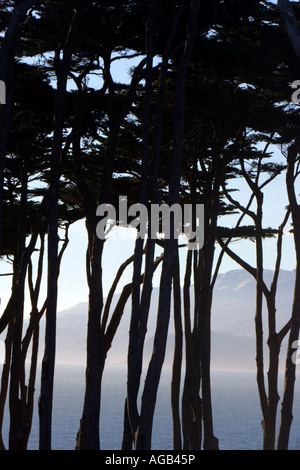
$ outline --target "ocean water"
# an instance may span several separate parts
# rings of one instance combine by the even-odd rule
[[[214,432],[219,441],[220,450],[260,450],[262,447],[261,414],[254,371],[236,371],[214,370],[212,374],[212,391],[214,426]],[[83,365],[57,364],[56,367],[53,418],[52,446],[54,450],[70,450],[74,449],[77,432],[82,410],[84,391],[84,369]],[[101,450],[119,450],[121,446],[124,404],[126,385],[126,368],[108,367],[104,372],[101,408]],[[172,450],[172,424],[170,402],[170,369],[163,372],[159,389],[153,428],[152,450]],[[292,426],[290,440],[290,449],[300,449],[300,386],[299,375],[296,384]],[[36,408],[28,448],[34,450],[38,449],[38,419]],[[8,434],[8,417],[6,416],[3,429],[4,442]],[[38,397],[39,382],[36,393],[36,402]],[[280,380],[282,385],[283,376],[281,375]]]

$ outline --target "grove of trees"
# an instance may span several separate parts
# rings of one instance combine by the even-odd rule
[[[298,200],[300,152],[299,107],[291,102],[292,83],[300,77],[299,4],[285,0],[276,2],[239,0],[105,0],[101,1],[63,0],[2,0],[0,15],[0,79],[6,86],[6,104],[0,104],[0,262],[8,262],[11,280],[11,295],[0,316],[0,332],[5,338],[5,360],[2,368],[0,398],[0,449],[5,449],[2,427],[5,412],[9,413],[9,450],[27,449],[33,418],[34,403],[38,401],[39,450],[51,450],[53,401],[56,348],[58,281],[69,239],[69,226],[84,219],[87,233],[86,263],[77,269],[85,271],[88,288],[85,391],[82,412],[73,448],[79,450],[101,450],[100,424],[102,379],[108,352],[112,344],[127,302],[132,302],[128,336],[127,385],[124,407],[123,450],[150,449],[158,388],[164,364],[170,321],[174,322],[175,340],[170,401],[172,410],[174,450],[217,450],[211,384],[211,309],[216,279],[224,256],[229,256],[256,279],[255,320],[257,384],[262,416],[262,449],[288,449],[293,410],[296,364],[293,359],[300,326],[300,209]],[[103,288],[105,241],[96,235],[98,205],[108,203],[117,207],[120,195],[127,197],[129,204],[179,204],[204,205],[204,245],[198,249],[186,250],[191,239],[136,237],[133,255],[119,267],[108,297],[104,299]],[[289,223],[294,243],[295,271],[295,292],[289,322],[279,329],[276,319],[277,286],[283,253],[282,242]],[[280,226],[263,226],[264,190],[284,174],[288,203]],[[143,359],[154,274],[160,272],[159,297],[152,355],[142,384]],[[274,276],[270,287],[264,281],[264,239],[276,238],[277,251],[274,255]],[[255,257],[251,263],[235,251],[234,240],[251,239],[255,244]],[[110,304],[123,273],[130,264],[133,268],[132,282],[124,286],[114,310]],[[284,394],[280,398],[278,390],[279,355],[286,357]],[[244,204],[235,185],[242,180],[250,197]],[[123,70],[130,69],[127,81],[112,72],[116,61]],[[228,214],[235,214],[236,226],[222,225]],[[181,252],[185,253],[185,276],[180,278]],[[263,331],[263,301],[267,306],[267,331]],[[36,397],[37,373],[41,369],[40,395]],[[30,295],[31,312],[25,310],[25,295]],[[42,299],[41,286],[46,278],[47,296]],[[40,323],[45,320],[45,336],[40,338]],[[30,313],[28,328],[24,329],[24,317]],[[280,348],[285,338],[289,342],[286,350]],[[117,225],[125,225],[118,213]],[[280,161],[273,153],[280,150]],[[42,344],[42,362],[38,360]],[[280,414],[280,427],[275,426]]]

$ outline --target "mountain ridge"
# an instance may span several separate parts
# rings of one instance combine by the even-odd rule
[[[250,274],[243,270],[237,269],[219,275],[215,284],[212,311],[212,368],[235,368],[255,369],[255,332],[254,328],[255,306],[255,280]],[[57,322],[57,362],[85,362],[87,314],[88,303],[83,302],[59,312]],[[282,270],[278,282],[278,297],[277,306],[278,330],[288,321],[292,305],[295,271]],[[113,341],[112,348],[108,351],[107,364],[125,364],[127,359],[128,336],[131,302],[127,301],[119,328]],[[146,364],[151,357],[154,332],[155,328],[159,289],[154,287],[149,316],[149,326],[146,339],[144,359]],[[165,363],[169,365],[172,363],[174,336],[173,320],[171,316],[166,358]],[[273,272],[269,270],[264,273],[266,285],[270,285]],[[116,294],[112,304],[112,308],[116,303],[120,294]],[[266,310],[264,306],[264,327],[266,328]],[[191,289],[191,306],[193,298]]]

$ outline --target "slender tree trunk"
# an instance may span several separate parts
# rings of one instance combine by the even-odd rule
[[[89,288],[89,303],[87,333],[86,383],[83,410],[76,441],[76,450],[100,450],[100,411],[102,378],[106,357],[106,353],[104,341],[104,334],[101,324],[101,318],[104,306],[102,284],[102,257],[105,241],[98,238],[96,234],[96,228],[98,221],[96,216],[97,198],[94,189],[87,185],[83,177],[80,159],[80,129],[74,128],[73,148],[74,160],[77,182],[84,200],[88,238],[87,263],[87,276]],[[108,201],[116,150],[119,126],[113,126],[109,136],[106,151],[107,161],[100,197],[100,204]]]
[[[39,402],[40,433],[39,438],[39,446],[40,450],[51,450],[52,405],[53,399],[54,376],[56,343],[56,318],[58,287],[57,285],[58,273],[58,214],[59,182],[61,171],[61,157],[63,140],[64,118],[67,79],[72,55],[73,44],[78,25],[79,17],[78,11],[75,10],[69,32],[63,50],[63,57],[60,63],[59,56],[60,51],[57,51],[57,55],[56,59],[57,65],[56,73],[57,77],[57,87],[55,107],[55,117],[53,143],[51,157],[50,191],[48,205],[48,270],[47,293],[46,327],[45,336],[45,347],[42,365],[41,382],[41,390]]]
[[[183,290],[184,298],[184,319],[185,341],[185,350],[186,366],[184,384],[182,398],[182,423],[183,445],[183,450],[193,450],[201,448],[202,434],[202,402],[200,396],[201,372],[200,365],[199,350],[197,355],[195,354],[196,346],[199,342],[199,338],[195,337],[191,330],[191,314],[190,289],[193,255],[197,256],[196,252],[189,250],[187,254],[186,267]]]
[[[84,401],[82,415],[76,441],[76,450],[100,450],[100,413],[101,391],[102,376],[104,368],[106,355],[105,351],[103,333],[101,326],[101,316],[103,308],[102,273],[102,256],[104,245],[104,240],[100,240],[96,234],[96,229],[97,221],[96,216],[97,200],[95,192],[86,182],[83,175],[81,161],[80,133],[79,118],[73,131],[73,152],[75,172],[78,186],[83,198],[86,218],[86,225],[88,237],[88,244],[86,260],[86,267],[89,292],[87,335],[86,378]]]
[[[175,240],[168,240],[164,254],[164,260],[160,287],[159,306],[157,322],[152,355],[146,376],[145,385],[142,397],[142,402],[140,422],[138,430],[137,444],[136,446],[137,450],[151,449],[151,438],[154,412],[158,387],[160,378],[161,371],[165,355],[168,329],[170,312],[170,301],[171,281],[173,274],[174,244],[169,243]]]
[[[91,223],[88,216],[87,225],[89,236],[94,233],[93,240],[89,242],[91,268],[89,282],[89,305],[87,335],[87,355],[86,384],[84,402],[82,416],[77,437],[76,450],[100,450],[100,416],[101,388],[102,378],[106,356],[104,345],[103,333],[101,327],[101,315],[103,307],[102,274],[102,256],[104,241],[97,238],[96,233],[96,223]]]
[[[276,437],[276,422],[278,403],[280,398],[278,392],[278,383],[279,357],[281,340],[276,331],[275,317],[276,313],[275,303],[275,299],[271,294],[269,303],[267,299],[267,305],[269,321],[269,335],[268,339],[269,357],[268,382],[268,416],[269,424],[266,432],[264,446],[265,449],[274,450]]]
[[[185,374],[182,398],[182,423],[183,445],[183,449],[190,449],[191,434],[190,427],[190,422],[189,418],[190,414],[190,402],[189,395],[191,390],[190,383],[190,375],[188,372],[191,366],[191,321],[190,317],[191,313],[190,308],[190,285],[191,281],[192,259],[193,252],[191,250],[187,252],[185,274],[184,278],[183,293],[184,319],[185,354],[185,362],[186,360]]]
[[[173,235],[174,221],[171,222],[170,227],[171,238],[165,241],[165,247],[160,286],[158,312],[156,330],[154,340],[153,353],[148,367],[142,399],[141,413],[137,441],[137,450],[146,449],[151,449],[151,441],[153,421],[157,393],[160,377],[165,355],[170,313],[171,280],[173,276],[175,253],[177,245]],[[173,150],[169,185],[169,205],[177,203],[179,198],[183,145],[184,141],[185,88],[188,68],[192,54],[198,25],[198,19],[199,1],[191,1],[190,18],[190,23],[188,27],[186,46],[182,57],[177,69],[176,80],[175,100],[173,134]]]
[[[174,353],[172,373],[171,392],[171,403],[173,423],[173,446],[174,450],[181,450],[182,448],[181,430],[180,409],[180,389],[181,379],[182,357],[183,336],[183,332],[181,314],[181,297],[180,276],[179,255],[177,250],[176,258],[176,262],[173,279],[173,300],[174,318],[175,336]]]
[[[263,419],[262,423],[263,431],[263,446],[264,450],[270,450],[271,445],[270,438],[271,438],[270,433],[271,426],[270,415],[264,378],[264,358],[263,335],[262,309],[263,291],[263,259],[262,236],[262,212],[263,196],[261,192],[257,190],[256,196],[257,204],[256,229],[256,262],[257,266],[256,285],[256,309],[255,320],[256,342],[256,354],[257,376],[257,382]]]
[[[205,207],[204,230],[204,236],[205,242],[203,248],[198,251],[197,280],[199,286],[195,295],[196,301],[195,308],[194,335],[197,339],[195,352],[200,359],[201,375],[202,404],[203,422],[203,446],[204,450],[216,450],[218,447],[218,443],[213,431],[212,399],[211,394],[211,381],[210,372],[211,350],[211,316],[212,294],[212,286],[211,281],[213,265],[219,203],[220,178],[222,174],[223,168],[216,154],[213,158],[213,163],[207,186],[204,190],[204,203]]]
[[[190,287],[192,268],[193,266],[194,288],[194,327],[199,304],[200,281],[198,273],[198,257],[199,255],[197,250],[188,250],[186,264],[186,268],[183,291],[184,295],[185,342],[186,358],[186,367],[182,400],[182,415],[183,441],[183,448],[187,450],[201,449],[202,435],[202,401],[200,397],[201,377],[200,354],[200,340],[198,330],[191,328],[191,322]],[[197,163],[197,156],[193,162],[193,171],[190,183],[191,202],[195,207],[197,187],[195,178]],[[196,230],[196,220],[192,219],[192,229]]]
[[[11,359],[12,344],[14,331],[15,313],[23,307],[23,301],[19,300],[24,298],[24,286],[27,269],[32,253],[35,248],[40,226],[40,221],[42,216],[45,215],[45,211],[47,204],[47,196],[45,196],[37,212],[33,216],[31,220],[31,227],[32,231],[31,238],[27,246],[19,256],[19,263],[16,268],[15,279],[13,283],[11,296],[0,320],[0,332],[3,332],[6,327],[8,327],[5,343],[5,361],[2,372],[0,399],[0,428],[2,428],[3,415],[7,392]],[[3,442],[1,439],[0,447],[4,448]]]
[[[13,336],[13,319],[10,319],[7,330],[5,342],[5,357],[3,366],[2,371],[1,381],[0,398],[0,428],[1,432],[0,443],[0,450],[4,450],[5,448],[3,441],[2,435],[2,431],[4,414],[5,405],[7,396],[9,379],[9,375],[11,362],[12,340]]]
[[[141,304],[141,295],[140,280],[142,265],[142,259],[144,248],[144,240],[138,237],[135,242],[132,299],[132,308],[129,335],[128,356],[127,365],[128,369],[127,384],[127,396],[126,401],[128,422],[130,423],[131,435],[131,440],[124,432],[129,429],[125,422],[122,447],[124,450],[130,441],[136,445],[136,436],[140,418],[137,404],[137,400],[143,363],[143,348],[146,332],[152,287],[152,266],[155,246],[153,240],[149,240],[147,245],[145,282],[143,292],[143,310]],[[147,202],[149,197],[149,168],[150,156],[149,152],[150,142],[151,107],[152,103],[152,78],[153,56],[153,30],[157,0],[150,1],[149,16],[146,27],[146,36],[145,40],[147,57],[146,62],[146,77],[143,125],[142,164],[142,171],[140,187],[140,203],[147,206]]]
[[[152,152],[150,158],[149,151],[149,134],[152,88],[153,24],[157,1],[151,2],[149,20],[147,27],[147,67],[148,71],[146,81],[146,102],[144,118],[143,157],[143,169],[141,199],[141,203],[147,203],[147,194],[152,204],[161,202],[158,187],[158,171],[165,98],[165,87],[169,63],[169,59],[178,23],[182,10],[173,12],[173,21],[166,42],[161,65],[159,81],[159,88],[156,105],[155,126],[152,142]],[[142,370],[143,350],[152,290],[153,263],[155,248],[155,242],[150,238],[147,243],[145,270],[145,275],[142,292],[141,301],[139,297],[139,289],[136,290],[133,296],[132,323],[132,329],[130,335],[128,361],[128,391],[126,403],[129,411],[125,416],[126,420],[131,423],[132,437],[136,444],[137,433],[136,432],[139,421],[139,415],[137,405],[137,396],[140,384],[140,378]],[[135,255],[137,262],[135,271],[137,276],[141,268],[140,261],[141,242],[137,241]],[[125,424],[124,427],[124,441],[123,448],[127,448],[129,440],[125,435]],[[149,186],[149,191],[146,187],[146,182]],[[149,228],[152,221],[149,220]]]
[[[199,304],[200,328],[196,326],[194,333],[195,337],[197,337],[197,349],[200,345],[201,380],[202,398],[203,428],[203,446],[204,450],[215,450],[217,446],[217,442],[213,432],[213,423],[212,406],[210,369],[211,351],[211,308],[212,296],[211,287],[209,282],[212,268],[212,264],[210,264],[210,259],[212,259],[212,247],[208,247],[208,252],[204,256],[206,259],[204,263],[205,266],[203,272],[200,293],[200,306]]]
[[[294,345],[299,336],[300,318],[300,207],[297,201],[295,187],[295,168],[296,158],[299,157],[299,137],[297,137],[294,144],[291,145],[288,151],[286,181],[287,190],[292,217],[294,233],[294,240],[296,255],[296,272],[294,298],[292,310],[291,325],[286,361],[285,376],[285,384],[281,412],[281,419],[278,437],[277,450],[287,450],[291,425],[293,417],[292,411],[293,407],[294,390],[294,386],[296,378],[296,364],[292,357],[294,349]]]
[[[281,411],[281,418],[278,436],[277,449],[280,450],[288,450],[288,446],[291,426],[293,418],[294,389],[296,377],[296,364],[292,357],[295,350],[294,344],[298,341],[300,320],[300,279],[299,266],[298,264],[296,271],[294,298],[292,313],[292,317],[291,328],[289,337],[286,361],[284,390]],[[299,250],[300,246],[298,246]]]
[[[13,342],[12,357],[9,398],[10,418],[9,445],[9,450],[24,450],[23,443],[22,423],[21,425],[22,405],[19,396],[19,391],[21,371],[21,347],[24,307],[24,290],[25,276],[19,276],[21,260],[25,248],[26,232],[27,194],[27,188],[28,180],[26,164],[22,170],[21,180],[22,182],[21,189],[21,193],[19,221],[18,227],[19,231],[19,238],[14,271],[16,274],[15,282],[20,283],[20,287],[19,294],[16,300],[16,305],[14,313],[14,321]]]
[[[30,322],[26,333],[22,341],[21,362],[20,385],[21,396],[22,414],[21,421],[22,425],[23,447],[26,450],[31,429],[34,405],[34,398],[36,377],[38,361],[39,339],[39,321],[45,309],[45,304],[41,312],[38,311],[37,303],[40,289],[41,272],[43,264],[43,241],[42,242],[39,263],[37,281],[34,294],[31,298],[32,305]],[[28,385],[26,385],[25,380],[26,375],[25,372],[26,360],[29,344],[32,339],[32,347],[30,365]],[[32,277],[32,272],[28,275]],[[44,236],[40,238],[44,240]]]
[[[276,295],[279,272],[281,263],[282,249],[282,241],[283,231],[290,215],[290,210],[287,211],[283,221],[278,230],[277,251],[277,255],[273,279],[269,292],[264,288],[264,293],[267,303],[268,317],[269,335],[268,339],[269,355],[268,386],[268,397],[269,417],[270,425],[269,423],[268,435],[266,438],[266,443],[269,449],[274,450],[276,438],[277,412],[278,404],[280,397],[278,391],[278,383],[279,361],[281,343],[290,328],[290,321],[277,334],[276,323]]]

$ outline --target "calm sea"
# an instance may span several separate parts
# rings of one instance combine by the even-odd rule
[[[258,450],[262,448],[261,415],[255,377],[255,372],[251,371],[212,371],[212,391],[215,435],[219,440],[220,450]],[[84,367],[80,365],[57,364],[56,371],[53,417],[53,436],[52,441],[54,450],[74,450],[75,440],[82,409],[84,389]],[[126,372],[124,368],[108,367],[105,372],[103,382],[101,418],[101,449],[106,450],[116,450],[120,449],[122,437],[123,411],[126,385]],[[159,390],[155,417],[154,421],[152,446],[153,450],[172,450],[172,425],[170,405],[170,370],[163,373]],[[300,377],[298,376],[295,393],[294,412],[290,441],[290,449],[300,449]],[[37,412],[35,412],[32,431],[28,448],[34,450],[38,448],[38,423]],[[8,433],[8,421],[6,417],[3,431],[4,441]]]

